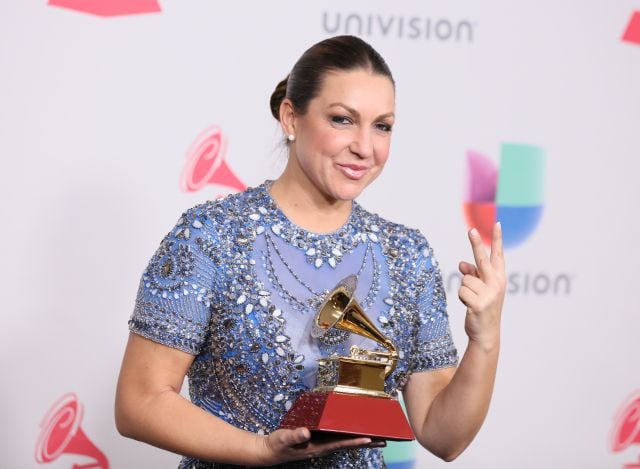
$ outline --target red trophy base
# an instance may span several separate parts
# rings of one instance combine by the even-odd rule
[[[414,435],[398,401],[393,399],[339,393],[335,392],[309,392],[303,394],[297,399],[280,424],[280,428],[292,429],[301,427],[305,427],[312,431],[339,433],[367,436],[388,440],[405,441],[415,440]]]

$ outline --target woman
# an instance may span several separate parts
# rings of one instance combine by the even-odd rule
[[[375,50],[357,37],[345,36],[324,40],[307,50],[272,95],[271,111],[282,127],[289,150],[288,166],[277,180],[215,202],[208,202],[186,211],[153,256],[143,276],[130,325],[131,332],[119,379],[116,401],[116,423],[121,434],[185,455],[180,467],[222,467],[232,465],[299,467],[384,467],[379,441],[353,437],[313,439],[308,429],[277,430],[278,424],[299,393],[314,388],[318,358],[336,352],[345,355],[353,343],[372,349],[369,340],[345,333],[333,333],[317,341],[308,333],[319,304],[337,281],[353,273],[359,279],[355,296],[374,321],[401,351],[397,368],[386,381],[387,393],[403,392],[411,427],[421,445],[447,461],[459,455],[475,436],[488,410],[498,360],[500,321],[505,282],[500,226],[494,228],[491,256],[487,257],[477,231],[468,233],[476,264],[460,263],[463,279],[458,296],[467,308],[465,329],[470,341],[460,363],[451,338],[441,277],[431,249],[420,232],[385,220],[365,210],[353,200],[379,175],[387,160],[395,113],[395,87],[389,68]],[[178,395],[186,374],[189,378],[191,402]]]

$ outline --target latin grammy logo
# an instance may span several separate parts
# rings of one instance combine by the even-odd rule
[[[91,458],[92,461],[81,464],[77,463],[72,466],[73,469],[109,469],[109,464],[107,458],[89,439],[81,428],[83,413],[83,407],[77,400],[76,394],[68,393],[58,399],[45,416],[41,424],[41,432],[36,445],[35,458],[38,463],[48,463],[54,461],[63,454],[73,454]]]
[[[55,6],[92,14],[105,17],[126,15],[161,12],[161,8],[157,0],[49,0],[48,5]]]
[[[622,39],[623,41],[635,44],[640,45],[640,10],[633,13],[625,30]]]
[[[227,141],[220,128],[216,126],[211,126],[200,134],[190,146],[186,156],[187,160],[180,179],[180,188],[186,192],[196,192],[208,184],[223,186],[236,191],[242,191],[246,189],[246,185],[236,176],[229,166],[226,160]]]
[[[616,416],[610,437],[610,443],[612,451],[617,452],[622,451],[635,444],[640,444],[640,393],[635,393],[632,397],[625,402]],[[628,463],[624,465],[624,469],[640,468],[640,460],[635,463]]]

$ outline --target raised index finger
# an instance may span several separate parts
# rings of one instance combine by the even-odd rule
[[[477,268],[481,278],[486,277],[489,273],[488,268],[489,259],[484,248],[480,234],[476,228],[472,228],[468,234],[469,238],[472,248],[473,254]]]
[[[492,265],[496,268],[502,270],[504,269],[504,260],[503,245],[501,224],[499,221],[493,226],[490,260]]]

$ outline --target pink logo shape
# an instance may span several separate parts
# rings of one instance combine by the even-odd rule
[[[109,464],[107,458],[88,438],[80,426],[83,414],[83,407],[79,403],[75,394],[67,393],[58,399],[45,416],[41,424],[41,432],[36,445],[35,458],[38,463],[48,463],[54,461],[63,454],[72,454],[90,457],[94,461],[84,464],[74,464],[72,469],[109,469]]]
[[[640,45],[640,11],[635,11],[632,15],[625,31],[622,38],[623,41],[630,42],[635,44]]]
[[[612,451],[616,452],[620,452],[635,444],[640,444],[640,391],[637,391],[629,397],[621,407],[614,420],[614,424],[611,431],[610,438],[610,446]],[[628,463],[624,465],[624,469],[640,468],[640,461],[636,463]]]
[[[129,15],[160,12],[161,8],[157,0],[49,0],[48,5],[55,6],[106,17]]]
[[[186,155],[187,160],[180,179],[180,188],[186,192],[196,192],[208,184],[224,186],[233,190],[242,191],[246,189],[246,185],[236,176],[229,166],[226,160],[226,150],[227,146],[226,139],[218,126],[211,126],[201,133],[190,146]]]

